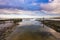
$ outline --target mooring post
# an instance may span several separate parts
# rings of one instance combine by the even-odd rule
[[[43,18],[43,29],[44,27],[44,16]]]

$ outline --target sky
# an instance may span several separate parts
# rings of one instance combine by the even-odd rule
[[[40,6],[41,3],[49,3],[49,0],[0,0],[0,5],[4,5],[11,6],[21,7],[26,10],[26,9],[29,10],[40,10],[41,9]],[[50,0],[50,2],[51,2],[51,1]]]
[[[3,9],[7,9],[8,8],[13,9],[13,8],[21,10],[25,10],[34,11],[41,11],[51,14],[49,13],[54,14],[60,14],[60,10],[59,12],[60,8],[60,0],[0,0],[0,10],[2,8]]]

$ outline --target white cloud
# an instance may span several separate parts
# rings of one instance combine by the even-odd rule
[[[54,0],[53,2],[46,4],[41,3],[40,6],[43,10],[53,13],[60,13],[60,0]]]
[[[42,10],[46,11],[51,13],[60,13],[60,0],[53,0],[53,1],[52,0],[49,0],[51,2],[47,4],[47,3],[44,4],[44,3],[40,3],[40,7],[42,8]],[[24,4],[25,0],[0,0],[0,5],[5,5],[5,4],[8,4],[8,5],[15,5],[16,6],[16,5],[22,6],[20,5],[22,3]],[[34,1],[32,3],[31,6],[39,6],[39,4],[34,2]],[[9,13],[9,10],[6,11],[6,10],[5,11],[3,10],[5,12]],[[18,4],[18,1],[20,2],[20,4]],[[10,12],[14,13],[13,11],[10,11]],[[17,4],[14,3],[14,2],[17,2]],[[3,12],[0,10],[0,12]],[[19,10],[18,13],[20,13]],[[25,7],[25,5],[23,5]],[[28,5],[30,5],[28,4]],[[28,7],[30,7],[28,6]],[[29,0],[30,1],[30,0]],[[16,12],[16,11],[15,12]]]
[[[5,14],[16,14],[27,15],[36,15],[35,12],[36,11],[28,11],[15,9],[0,9],[0,13]]]

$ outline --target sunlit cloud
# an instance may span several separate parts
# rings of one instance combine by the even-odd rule
[[[4,10],[2,9],[2,10],[0,10],[0,12],[5,12],[5,13],[20,13],[20,11],[23,9],[23,10],[27,10],[29,12],[28,10],[32,11],[33,9],[35,11],[37,10],[37,11],[45,10],[43,12],[46,12],[47,14],[51,13],[51,14],[60,14],[60,0],[0,0],[0,5],[12,6],[12,9],[10,8],[11,10],[7,10],[7,7],[6,10],[4,9]],[[15,10],[13,11],[13,7],[16,7],[15,9],[17,9],[17,7],[19,7],[18,10],[20,10],[20,11],[17,11]],[[19,8],[21,8],[21,9],[19,9]],[[2,10],[3,10],[3,11]],[[11,11],[12,10],[12,11]],[[15,12],[14,11],[15,11]],[[23,13],[24,13],[24,12]],[[30,12],[31,13],[31,12]],[[48,13],[47,13],[48,12]]]
[[[42,4],[44,3],[40,4],[40,6],[41,8],[46,11],[53,13],[60,13],[60,0],[54,0],[53,2],[46,4]]]
[[[34,10],[34,12],[32,11],[28,11],[15,9],[0,9],[0,14],[15,14],[26,15],[36,15]]]

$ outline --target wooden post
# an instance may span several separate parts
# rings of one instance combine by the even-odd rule
[[[43,29],[44,27],[44,16],[43,18]]]

